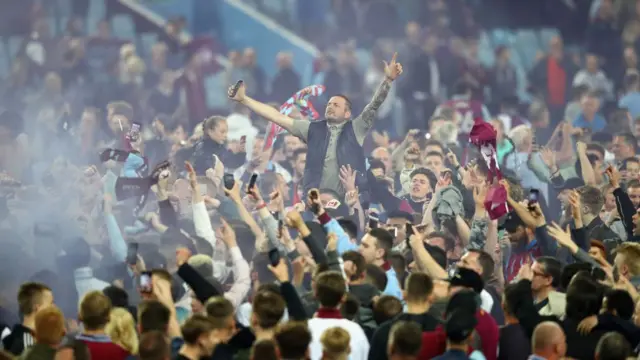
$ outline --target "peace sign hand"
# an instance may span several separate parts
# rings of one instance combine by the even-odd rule
[[[393,56],[390,62],[388,64],[385,60],[384,63],[385,67],[384,70],[386,78],[390,80],[390,81],[394,81],[398,76],[402,74],[403,70],[403,68],[401,64],[396,61],[397,57],[397,51]]]

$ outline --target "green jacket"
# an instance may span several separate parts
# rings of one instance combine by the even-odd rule
[[[54,360],[56,352],[57,350],[47,345],[41,344],[36,343],[36,344],[26,349],[18,359],[21,360]]]

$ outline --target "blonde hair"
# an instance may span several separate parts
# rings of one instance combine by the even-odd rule
[[[531,130],[528,126],[524,125],[519,125],[513,128],[509,131],[509,136],[518,150],[530,145],[531,141],[530,137],[532,134]]]
[[[625,242],[618,246],[615,250],[615,254],[623,256],[624,264],[627,265],[632,276],[636,276],[640,275],[640,244],[636,243]]]
[[[134,355],[138,353],[138,338],[133,317],[125,308],[114,308],[110,314],[110,320],[105,329],[106,334],[110,336],[112,342],[120,346]]]
[[[323,350],[323,359],[332,360],[344,360],[348,359],[350,352],[350,335],[347,331],[340,327],[332,327],[324,331],[320,339]]]

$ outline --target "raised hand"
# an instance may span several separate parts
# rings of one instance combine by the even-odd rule
[[[233,85],[232,85],[228,88],[228,92],[227,94],[229,98],[237,102],[241,102],[245,100],[246,96],[246,92],[244,82],[240,82]],[[237,86],[237,91],[236,89]],[[235,95],[234,93],[235,90]]]
[[[346,165],[341,167],[339,171],[339,178],[343,186],[347,192],[356,190],[356,177],[357,171],[353,170],[350,165]]]
[[[397,62],[397,51],[393,56],[390,62],[388,64],[385,60],[384,62],[384,66],[385,64],[384,70],[386,78],[392,81],[394,81],[398,76],[402,74],[403,70],[403,68],[401,64]]]
[[[198,185],[197,176],[195,171],[192,165],[189,161],[185,161],[185,168],[187,172],[190,185],[192,189],[197,189]]]
[[[611,186],[615,189],[619,188],[620,186],[621,175],[617,168],[611,165],[609,165],[606,170],[605,172],[609,179],[609,182]]]

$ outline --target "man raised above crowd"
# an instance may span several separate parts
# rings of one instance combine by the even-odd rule
[[[357,173],[357,184],[361,194],[367,191],[366,168],[366,159],[362,147],[364,140],[374,121],[376,112],[387,96],[392,83],[403,71],[401,64],[396,62],[396,53],[390,62],[384,64],[385,79],[379,86],[372,99],[359,116],[352,120],[352,111],[350,99],[343,95],[336,95],[330,98],[326,107],[325,119],[320,121],[296,120],[287,116],[270,106],[253,99],[246,95],[243,83],[235,92],[234,85],[230,87],[228,96],[232,99],[243,104],[260,116],[282,127],[290,133],[307,143],[309,150],[304,172],[303,185],[305,193],[312,188],[325,189],[332,189],[344,197],[345,191],[340,181],[339,170],[341,166],[350,165]]]

